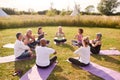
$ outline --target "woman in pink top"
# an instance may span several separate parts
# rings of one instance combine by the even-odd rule
[[[76,40],[72,40],[72,44],[79,47],[82,45],[82,41],[83,35],[82,36],[83,32],[83,29],[79,28],[78,30],[78,34],[76,36],[75,34],[75,39],[78,39]]]

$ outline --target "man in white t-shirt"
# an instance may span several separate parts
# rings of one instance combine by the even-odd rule
[[[74,64],[80,66],[85,66],[89,65],[90,61],[90,51],[89,42],[89,38],[88,37],[84,37],[82,41],[82,45],[84,46],[82,46],[73,53],[78,54],[80,55],[79,59],[69,58],[69,61]]]
[[[47,42],[43,37],[40,41],[40,46],[37,46],[35,50],[36,54],[36,64],[38,68],[46,68],[53,64],[56,60],[57,58],[57,56],[52,57],[54,58],[49,59],[51,53],[52,54],[56,54],[56,51],[54,49],[46,47]]]
[[[17,59],[23,59],[24,58],[33,56],[32,52],[29,47],[22,42],[23,37],[22,33],[17,33],[16,36],[17,39],[14,46],[14,54]]]

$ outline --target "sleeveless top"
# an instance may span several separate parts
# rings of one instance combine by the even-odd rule
[[[60,32],[56,33],[57,39],[59,40],[64,39],[64,33],[58,33]]]

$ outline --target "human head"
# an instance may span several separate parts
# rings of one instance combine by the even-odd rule
[[[38,34],[42,31],[42,27],[39,27],[38,30]]]
[[[62,32],[62,26],[59,26],[58,29],[59,32]]]
[[[23,36],[22,37],[22,32],[21,34],[20,32],[16,34],[16,38],[19,40],[22,40]]]
[[[31,36],[32,34],[32,30],[30,29],[28,29],[26,34],[27,36]]]
[[[79,28],[78,31],[78,33],[82,34],[83,33],[83,29]]]
[[[100,33],[96,33],[96,39],[101,40],[102,36],[102,34]]]
[[[83,37],[82,42],[83,46],[88,46],[89,44],[89,37]]]
[[[45,38],[43,38],[40,40],[40,44],[42,47],[46,46],[47,42]]]

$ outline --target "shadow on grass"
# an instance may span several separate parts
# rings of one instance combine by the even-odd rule
[[[63,70],[60,66],[56,65],[55,69],[53,71],[50,75],[47,80],[70,80],[64,76],[57,74],[55,73],[60,72],[64,71]]]
[[[29,69],[33,68],[32,67],[35,63],[35,59],[26,59],[28,60],[16,61],[15,64],[15,71],[20,72],[20,75],[19,72],[17,76],[20,78],[23,74],[24,75]]]
[[[100,55],[92,54],[92,56],[98,60],[103,61],[111,62],[116,64],[120,64],[120,60],[118,60],[110,56],[106,55]]]
[[[75,51],[74,47],[71,45],[66,43],[66,44],[61,45],[57,45],[61,47],[70,49],[71,51]]]

